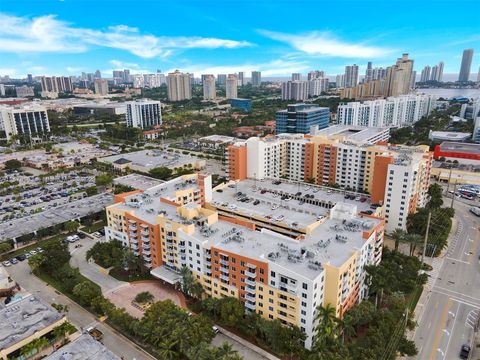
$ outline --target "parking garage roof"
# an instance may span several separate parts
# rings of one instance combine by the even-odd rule
[[[88,360],[92,359],[99,360],[120,360],[120,358],[109,350],[98,341],[88,334],[84,334],[56,351],[44,359],[47,360]]]

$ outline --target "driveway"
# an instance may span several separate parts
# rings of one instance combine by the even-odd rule
[[[275,358],[276,357],[267,357],[260,354],[251,347],[256,347],[256,346],[245,341],[246,344],[243,344],[230,337],[229,337],[224,334],[220,332],[214,338],[211,343],[212,346],[220,346],[224,342],[230,343],[233,349],[237,351],[245,360],[263,360]]]
[[[100,286],[103,294],[104,294],[129,283],[127,283],[116,279],[108,275],[108,271],[97,265],[92,261],[86,261],[86,253],[96,242],[101,241],[92,239],[87,236],[87,237],[69,245],[69,248],[72,256],[70,262],[71,266],[79,268],[81,274]],[[80,248],[75,248],[78,244],[82,245]]]

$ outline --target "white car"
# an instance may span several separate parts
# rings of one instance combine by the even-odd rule
[[[216,335],[217,334],[220,332],[220,331],[218,327],[214,325],[213,327],[212,325],[212,329]]]
[[[276,217],[275,220],[278,221],[283,221],[285,219],[284,215],[280,215]]]
[[[9,261],[6,261],[2,262],[2,264],[4,267],[8,267],[12,265],[13,264]]]
[[[31,252],[30,250],[30,255],[36,255],[37,253],[37,251],[36,250],[32,250]]]

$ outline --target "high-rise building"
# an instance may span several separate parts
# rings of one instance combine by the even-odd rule
[[[374,80],[373,77],[373,73],[372,62],[368,62],[367,65],[367,67],[365,75],[364,82],[368,82],[372,80]]]
[[[311,349],[317,323],[315,314],[318,306],[328,304],[333,307],[335,316],[340,318],[357,303],[368,297],[367,266],[379,264],[381,260],[384,234],[384,221],[380,218],[363,216],[355,203],[333,202],[336,197],[317,187],[302,207],[285,205],[285,201],[276,196],[280,188],[267,181],[261,184],[262,196],[255,181],[248,179],[235,183],[225,183],[213,188],[211,176],[192,174],[174,179],[140,192],[116,195],[116,203],[106,208],[107,226],[105,230],[107,240],[118,240],[143,260],[153,276],[173,286],[181,280],[179,273],[184,268],[188,268],[204,289],[206,297],[234,297],[243,303],[247,313],[255,313],[266,319],[276,319],[287,326],[295,326],[305,333],[305,347]],[[300,184],[282,180],[281,192],[294,202],[305,198],[297,195]],[[236,200],[237,187],[246,197],[258,199],[260,206]],[[282,208],[282,215],[275,214],[272,221],[270,208]],[[266,167],[270,153],[267,147],[262,155]]]
[[[261,85],[261,72],[259,71],[252,71],[251,74],[251,82],[252,86],[257,86]]]
[[[432,96],[426,95],[415,95],[404,95],[396,97],[390,97],[386,99],[378,99],[369,101],[344,103],[339,105],[337,111],[337,123],[344,125],[372,127],[397,127],[410,126],[432,111],[434,107],[435,100]]]
[[[380,211],[384,213],[386,230],[391,231],[397,228],[406,229],[408,215],[416,212],[417,208],[424,207],[428,199],[428,189],[430,182],[430,171],[433,155],[428,145],[412,146],[384,145],[364,140],[376,132],[384,138],[384,128],[362,128],[337,125],[313,132],[308,137],[297,134],[279,134],[262,139],[257,137],[227,147],[228,175],[231,180],[237,180],[236,176],[243,175],[248,178],[260,180],[267,179],[283,179],[312,182],[319,185],[331,185],[356,192],[369,193],[370,203],[383,205]],[[235,166],[241,169],[232,171]]]
[[[345,76],[341,74],[340,74],[336,76],[336,87],[337,89],[346,87],[345,86]]]
[[[358,65],[354,64],[353,65],[345,67],[345,87],[349,88],[350,87],[355,87],[358,83],[359,78],[359,74],[358,72],[359,68]]]
[[[33,82],[33,78],[32,74],[27,74],[27,82],[30,84],[34,83]]]
[[[108,85],[108,81],[105,79],[95,79],[94,83],[95,93],[103,96],[108,94],[109,89]]]
[[[145,86],[145,80],[143,75],[141,74],[132,74],[134,75],[130,75],[130,81],[132,84],[134,88],[144,88]]]
[[[317,70],[313,70],[308,73],[307,80],[310,80],[308,81],[318,78],[325,78],[325,72],[323,71]]]
[[[214,75],[202,75],[203,96],[204,100],[214,100],[216,97],[216,92],[215,79]]]
[[[156,73],[152,74],[145,74],[143,75],[144,81],[144,86],[148,88],[157,88],[164,84],[166,84],[166,79],[164,74],[162,73]]]
[[[329,108],[323,107],[319,107],[318,105],[310,104],[293,104],[288,106],[286,110],[281,110],[276,112],[276,134],[287,133],[297,133],[308,134],[310,131],[312,126],[317,126],[320,130],[329,126],[330,113]]]
[[[395,65],[387,69],[387,73],[385,91],[385,96],[397,96],[407,94],[410,92],[411,75],[413,71],[413,67],[414,61],[408,57],[408,53],[404,53],[401,58],[398,58]]]
[[[429,81],[431,77],[430,72],[431,74],[431,67],[428,65],[426,65],[423,69],[421,73],[420,82],[424,83],[425,82]]]
[[[240,86],[244,86],[245,84],[245,73],[243,72],[238,72],[238,85]]]
[[[161,105],[160,101],[156,101],[145,99],[141,99],[141,100],[126,102],[126,120],[127,126],[131,127],[135,127],[143,129],[147,129],[162,124]]]
[[[327,92],[329,88],[329,79],[327,78],[313,78],[312,80],[308,81],[309,95],[310,97],[322,95],[322,92]]]
[[[225,74],[218,74],[217,77],[217,84],[220,86],[225,86],[226,84],[227,75]]]
[[[171,101],[178,101],[187,100],[192,99],[190,73],[182,73],[178,70],[174,70],[176,71],[172,73],[169,73],[167,77],[168,95],[168,99]]]
[[[6,92],[5,90],[5,86],[4,84],[0,84],[0,96],[5,96]]]
[[[15,87],[16,95],[18,97],[33,97],[34,95],[34,88],[29,86],[23,85],[25,86],[19,86]]]
[[[416,71],[412,71],[412,73],[410,83],[410,87],[411,89],[415,89],[416,88],[415,83],[416,85],[416,76],[417,72]]]
[[[441,60],[438,65],[438,72],[436,81],[441,82],[443,81],[444,63],[443,60],[442,62]]]
[[[458,81],[461,82],[468,82],[469,80],[472,61],[474,50],[472,49],[464,49],[463,53],[460,71]]]
[[[289,81],[282,83],[281,92],[282,100],[290,100],[303,101],[308,99],[309,92],[308,91],[308,81]]]
[[[479,83],[480,85],[480,65],[477,73],[477,83]]]
[[[234,99],[238,97],[237,92],[238,82],[237,75],[235,74],[229,74],[226,81],[226,98],[229,99]]]
[[[73,86],[70,78],[61,76],[62,77],[56,77],[54,76],[50,77],[42,76],[40,80],[41,82],[41,87],[43,92],[56,92],[54,93],[63,92],[69,92],[73,91]]]
[[[24,106],[15,106],[11,107],[7,106],[0,106],[0,132],[4,132],[3,136],[8,140],[14,135],[31,135],[48,133],[50,130],[47,111],[45,107],[36,105],[28,105]]]
[[[95,79],[100,79],[102,78],[100,70],[96,70],[94,76]]]
[[[124,76],[124,72],[121,70],[113,70],[112,74],[114,79],[122,79],[123,81]]]
[[[123,79],[125,82],[130,82],[130,70],[126,69],[125,69],[122,71],[124,72]]]
[[[299,73],[292,73],[291,78],[292,81],[301,81],[301,74]]]

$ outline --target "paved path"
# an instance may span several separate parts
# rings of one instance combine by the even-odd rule
[[[85,328],[97,322],[97,318],[89,312],[50,286],[39,279],[35,276],[30,274],[30,269],[26,260],[8,268],[8,271],[15,280],[26,290],[49,304],[54,303],[65,305],[69,307],[67,318],[79,329]],[[125,360],[149,360],[153,358],[133,343],[108,326],[102,323],[97,323],[97,328],[104,333],[103,344],[110,350],[119,356],[123,356]]]
[[[70,263],[72,267],[77,267],[82,275],[86,277],[100,286],[103,294],[104,294],[129,283],[127,283],[116,279],[108,275],[107,271],[93,262],[93,260],[89,261],[86,261],[86,253],[98,240],[87,237],[69,245],[72,256]],[[77,248],[74,247],[79,244],[83,246]]]
[[[448,247],[443,253],[442,257],[433,261],[433,270],[429,273],[431,276],[417,307],[416,312],[418,327],[414,333],[413,338],[420,353],[414,359],[423,359],[434,360],[459,358],[460,349],[462,344],[471,344],[474,332],[474,327],[479,315],[480,305],[480,271],[479,256],[480,234],[480,219],[468,212],[470,205],[458,201],[455,205],[455,213],[456,227],[451,234]]]

